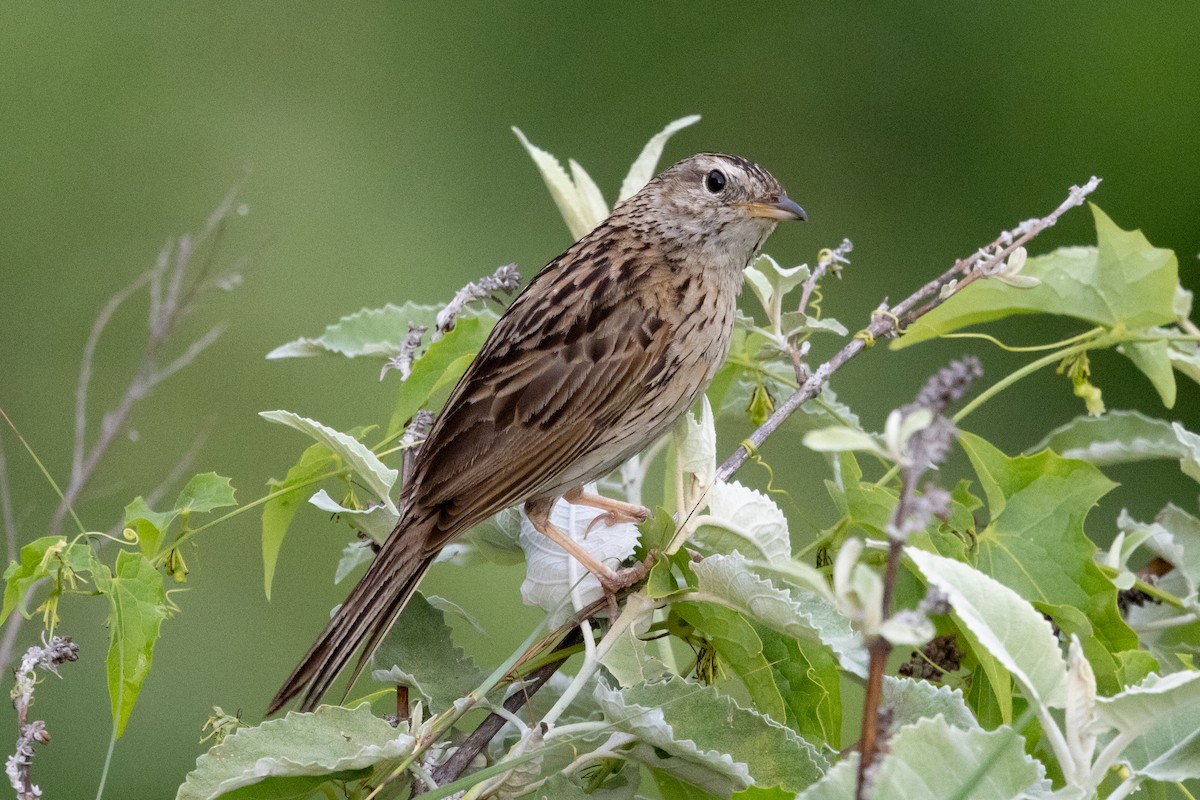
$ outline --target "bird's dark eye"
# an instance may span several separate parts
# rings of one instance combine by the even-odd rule
[[[704,181],[706,189],[711,193],[716,194],[720,193],[726,187],[726,177],[724,173],[719,170],[714,169],[707,174]]]

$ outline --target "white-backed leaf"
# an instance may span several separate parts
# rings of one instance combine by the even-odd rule
[[[695,535],[697,541],[718,552],[727,553],[737,550],[753,559],[761,559],[769,562],[791,560],[791,545],[786,516],[770,497],[734,481],[713,483],[709,491],[709,511],[704,515]]]
[[[519,128],[513,127],[513,131],[538,168],[549,191],[572,235],[577,240],[593,229],[588,224],[588,216],[584,210],[580,196],[574,183],[557,158],[548,152],[532,144]]]
[[[1127,688],[1115,696],[1096,698],[1096,717],[1110,727],[1123,731],[1138,731],[1147,729],[1168,714],[1179,709],[1191,709],[1194,719],[1200,719],[1200,672],[1179,672],[1161,676],[1152,673],[1140,683]]]
[[[196,766],[179,789],[176,800],[214,800],[244,787],[255,786],[254,797],[303,797],[336,774],[342,781],[369,775],[371,767],[387,759],[395,759],[412,752],[415,739],[371,713],[369,705],[364,703],[352,709],[323,705],[310,713],[290,712],[282,719],[271,720],[252,728],[241,728],[197,759]]]
[[[399,518],[398,514],[381,504],[374,504],[364,509],[353,509],[345,507],[333,499],[325,490],[321,489],[309,498],[309,503],[323,511],[338,515],[356,530],[363,532],[378,544],[382,544],[394,529]]]
[[[1185,429],[1179,422],[1174,422],[1171,427],[1183,449],[1183,453],[1180,459],[1180,467],[1184,474],[1200,483],[1200,435]]]
[[[672,439],[675,447],[677,468],[696,477],[701,486],[707,486],[711,484],[715,475],[716,437],[713,411],[707,397],[702,394],[701,399],[700,415],[698,421],[690,412],[683,415],[672,429]]]
[[[1135,520],[1123,509],[1119,516],[1117,524],[1123,535],[1131,537],[1133,541],[1140,541],[1149,549],[1173,565],[1178,575],[1182,576],[1188,588],[1187,598],[1195,598],[1200,587],[1200,519],[1184,511],[1173,504],[1168,504],[1156,517],[1154,523],[1143,523]]]
[[[829,600],[813,592],[781,587],[753,573],[744,557],[735,553],[727,555],[713,555],[692,566],[698,580],[699,601],[706,595],[740,612],[755,622],[792,637],[821,642],[833,651],[843,668],[865,678],[867,659],[861,640],[848,621]]]
[[[942,716],[949,725],[965,730],[979,729],[979,725],[966,704],[961,691],[925,681],[899,677],[885,676],[883,686],[883,705],[890,713],[892,730],[915,723],[923,719]]]
[[[777,786],[795,792],[813,783],[829,765],[815,748],[790,729],[750,709],[741,708],[733,699],[706,687],[675,677],[668,680],[634,686],[621,690],[598,686],[595,696],[607,720],[617,728],[635,735],[647,748],[632,755],[636,759],[651,758],[649,766],[674,772],[679,767],[681,777],[721,796],[752,785]]]
[[[387,467],[364,445],[350,435],[337,431],[311,419],[302,417],[290,411],[279,410],[260,412],[260,416],[270,421],[286,425],[309,435],[339,457],[368,487],[390,512],[399,514],[390,495],[399,475],[398,471]]]
[[[1113,410],[1099,417],[1081,416],[1051,431],[1045,439],[1027,452],[1036,453],[1048,448],[1064,457],[1084,460],[1099,466],[1137,462],[1154,459],[1180,459],[1187,453],[1168,421],[1148,417],[1136,411]]]
[[[536,530],[526,518],[522,517],[520,543],[526,557],[526,576],[522,586],[522,597],[526,604],[538,606],[551,613],[550,626],[556,626],[576,611],[604,596],[599,581],[570,554]],[[597,560],[612,567],[632,555],[639,536],[637,527],[629,522],[609,526],[601,522],[594,523],[604,512],[594,508],[573,504],[559,499],[551,511],[550,521],[589,552]],[[584,490],[595,494],[595,484],[589,484]]]
[[[986,649],[1018,680],[1031,701],[1058,708],[1066,703],[1066,666],[1050,624],[1034,607],[1006,586],[962,562],[909,547],[904,551],[930,584],[946,594],[956,616],[977,638]]]
[[[879,800],[950,800],[964,796],[974,800],[1011,800],[1044,794],[1051,788],[1043,765],[1024,753],[1023,739],[1007,726],[989,732],[978,728],[966,730],[953,726],[944,719],[934,717],[903,728],[887,742],[889,751],[875,769],[870,796]],[[854,753],[833,767],[820,782],[800,794],[796,800],[845,800],[854,797],[858,755]]]
[[[390,303],[380,308],[369,309],[364,308],[352,314],[341,317],[338,322],[328,325],[321,336],[313,338],[301,338],[277,347],[265,356],[270,360],[299,357],[309,357],[331,353],[353,358],[362,356],[386,358],[398,354],[411,323],[433,327],[438,310],[437,306],[406,303],[400,306]]]
[[[1121,732],[1141,734],[1121,753],[1120,760],[1128,764],[1139,774],[1156,780],[1179,781],[1200,777],[1200,727],[1195,724],[1200,715],[1200,672],[1178,672],[1163,676],[1152,674],[1141,682],[1112,697],[1097,699],[1096,716],[1104,723]]]
[[[358,567],[370,563],[375,555],[372,549],[366,541],[360,539],[356,539],[345,546],[341,557],[335,569],[334,584],[339,583]]]
[[[632,165],[621,186],[618,196],[618,203],[634,195],[655,175],[658,163],[667,141],[678,131],[700,121],[700,115],[690,115],[671,122],[661,131],[650,139]]]
[[[581,165],[573,159],[569,159],[569,165],[579,201],[579,206],[585,217],[585,222],[592,224],[589,232],[601,223],[609,216],[609,209],[599,188],[591,177]]]

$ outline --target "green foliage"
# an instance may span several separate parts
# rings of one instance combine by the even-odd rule
[[[418,592],[408,604],[404,613],[373,655],[374,679],[379,682],[406,685],[434,711],[440,712],[476,687],[485,677],[470,657],[454,644],[452,630],[446,622],[443,613]]]
[[[298,462],[290,468],[282,480],[270,479],[267,484],[271,490],[271,498],[264,506],[262,514],[262,541],[264,592],[270,598],[273,578],[278,557],[284,538],[292,520],[301,503],[308,497],[306,489],[326,475],[337,463],[333,452],[323,444],[314,444],[303,451]]]
[[[108,686],[117,737],[122,734],[139,693],[151,667],[154,649],[163,621],[170,613],[163,583],[163,576],[144,555],[123,549],[117,556],[115,569],[111,574],[106,567],[99,567],[93,574],[98,592],[109,599],[108,626],[110,630],[110,643],[107,659]]]
[[[394,409],[384,437],[385,441],[398,435],[411,418],[422,408],[440,405],[433,398],[443,400],[464,373],[495,323],[496,316],[486,311],[474,316],[460,317],[453,330],[430,344],[427,351],[413,366],[412,374],[402,383],[397,394]]]
[[[72,540],[60,536],[40,538],[22,548],[20,561],[11,563],[5,572],[4,618],[16,607],[28,618],[29,612],[21,606],[23,598],[45,580],[50,588],[40,607],[47,630],[53,632],[58,622],[59,599],[66,594],[104,596],[108,604],[109,649],[106,660],[108,685],[115,735],[121,737],[151,666],[162,623],[177,610],[167,597],[164,583],[167,575],[177,582],[186,580],[188,571],[179,546],[198,530],[191,527],[192,517],[236,504],[233,487],[228,479],[211,472],[195,475],[179,493],[171,509],[157,513],[139,496],[125,507],[126,542],[137,544],[137,550],[118,549],[112,567],[99,557],[97,544],[105,535],[84,533]],[[171,526],[179,520],[180,532],[169,542]]]

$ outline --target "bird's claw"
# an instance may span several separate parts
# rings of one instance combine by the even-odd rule
[[[645,559],[631,566],[613,571],[606,575],[597,576],[608,604],[610,615],[610,621],[616,619],[620,611],[617,599],[618,592],[636,584],[645,578],[656,559],[656,552],[651,550]]]

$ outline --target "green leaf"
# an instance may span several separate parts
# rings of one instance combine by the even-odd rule
[[[384,441],[389,441],[400,433],[416,412],[427,406],[436,392],[451,386],[462,376],[486,339],[497,319],[491,312],[479,312],[458,317],[455,327],[439,339],[431,343],[425,353],[413,363],[411,373],[400,385]]]
[[[721,666],[728,668],[744,685],[756,711],[784,723],[787,718],[787,710],[780,692],[774,682],[770,665],[763,652],[763,645],[753,626],[735,611],[709,603],[676,602],[671,608],[695,628],[705,634],[720,658]]]
[[[282,719],[267,721],[256,727],[240,729],[197,759],[196,766],[179,789],[176,800],[234,800],[296,798],[307,797],[321,785],[332,779],[348,781],[368,776],[375,765],[405,756],[412,752],[415,740],[405,731],[396,729],[372,714],[367,703],[352,709],[322,705],[311,713],[290,712]]]
[[[622,627],[620,633],[601,658],[601,663],[622,688],[648,682],[653,682],[670,677],[673,673],[661,660],[650,654],[649,644],[645,638],[654,602],[639,594],[632,595],[621,613],[636,615],[630,618],[639,620],[639,624]],[[631,604],[641,607],[631,608]]]
[[[764,787],[780,786],[794,793],[815,781],[828,766],[819,752],[790,729],[758,713],[738,706],[731,698],[674,676],[669,680],[617,690],[599,686],[595,695],[607,720],[615,727],[637,736],[641,746],[629,750],[629,757],[653,768],[662,769],[709,792],[723,796],[753,785]]]
[[[782,268],[773,258],[766,254],[762,254],[745,269],[745,277],[750,286],[773,325],[782,324],[781,306],[783,297],[793,289],[809,279],[811,272],[806,264],[790,268]]]
[[[763,654],[770,665],[774,683],[781,695],[787,710],[787,725],[810,741],[825,742],[836,749],[840,746],[842,727],[841,677],[836,658],[826,647],[811,642],[801,641],[758,624],[754,626],[762,644]]]
[[[888,454],[881,443],[872,435],[862,431],[844,426],[832,426],[808,432],[803,438],[803,444],[810,449],[820,452],[866,451],[887,458]]]
[[[385,683],[406,685],[426,700],[430,709],[438,713],[482,684],[486,676],[464,652],[453,643],[453,633],[441,610],[436,609],[418,592],[413,596],[400,617],[372,656],[373,679]]]
[[[272,492],[288,489],[265,503],[262,514],[262,544],[264,587],[266,597],[270,600],[273,577],[282,543],[293,518],[300,505],[308,495],[311,484],[334,464],[334,455],[327,446],[315,444],[308,447],[302,454],[298,462],[288,470],[283,480],[269,479],[268,486]]]
[[[861,676],[866,676],[866,656],[859,636],[829,600],[815,593],[796,589],[782,588],[752,572],[744,558],[737,554],[709,556],[692,567],[698,578],[699,601],[709,599],[736,610],[755,622],[789,636],[822,643],[832,649],[844,669]]]
[[[1163,338],[1153,341],[1134,341],[1123,344],[1117,351],[1128,357],[1139,370],[1148,377],[1158,394],[1163,405],[1169,409],[1174,407],[1177,390],[1168,340]],[[1163,329],[1153,327],[1152,332],[1166,334]]]
[[[521,512],[515,508],[509,508],[501,511],[472,528],[466,533],[465,538],[488,560],[501,565],[513,565],[524,562],[524,553],[519,542],[521,523]]]
[[[898,500],[897,495],[891,489],[862,481],[862,471],[855,456],[850,453],[843,453],[840,457],[840,481],[826,481],[826,488],[845,520],[847,529],[858,528],[870,536],[879,538],[886,537],[886,532]]]
[[[1088,639],[1081,637],[1086,652],[1094,653],[1092,639],[1110,653],[1137,648],[1137,637],[1121,617],[1117,605],[1117,588],[1095,565],[1097,549],[1084,533],[1085,514],[1115,485],[1092,465],[1047,451],[1031,456],[1008,457],[978,436],[961,432],[960,442],[971,460],[987,498],[990,522],[977,538],[974,565],[1051,615],[1055,609],[1071,607],[1084,613],[1094,630]],[[1115,684],[1115,661],[1109,673],[1097,664],[1096,680]]]
[[[364,309],[342,318],[336,323],[328,326],[320,337],[298,339],[276,348],[267,355],[268,359],[307,357],[330,353],[351,357],[368,356],[384,358],[398,354],[409,329],[410,322],[430,328],[434,327],[439,306],[406,303],[402,306],[389,304],[377,309]]]
[[[1019,797],[1041,796],[1050,790],[1043,765],[1024,753],[1024,739],[1008,727],[988,732],[981,729],[963,730],[935,717],[902,728],[888,741],[888,750],[876,768],[871,797],[880,800],[906,800],[911,797],[926,800],[952,800],[965,797],[975,800],[1013,800]],[[853,753],[833,767],[820,782],[799,795],[797,800],[845,800],[854,796],[859,754]]]
[[[399,475],[398,471],[387,467],[366,446],[350,435],[337,431],[311,419],[305,418],[288,411],[261,411],[260,416],[268,420],[286,425],[309,435],[341,459],[378,499],[392,512],[398,511],[390,495]]]
[[[905,347],[968,326],[1004,318],[1015,314],[1046,313],[1074,317],[1111,329],[1119,327],[1134,331],[1173,322],[1176,317],[1173,306],[1178,278],[1177,258],[1172,251],[1151,246],[1140,231],[1122,231],[1096,205],[1092,205],[1098,237],[1098,247],[1063,247],[1046,255],[1028,258],[1022,274],[1040,279],[1040,285],[1030,288],[1015,288],[997,280],[976,280],[909,327],[905,335],[891,344],[893,348]]]
[[[181,491],[176,500],[175,509],[181,513],[201,513],[236,505],[235,492],[229,479],[212,472],[195,475]]]
[[[115,575],[105,569],[94,572],[97,590],[109,599],[108,626],[110,630],[110,643],[107,659],[107,678],[116,735],[121,736],[138,695],[150,669],[155,645],[160,633],[161,623],[169,614],[163,583],[163,577],[144,554],[122,549],[117,555]]]
[[[650,772],[663,800],[723,800],[719,796],[705,791],[676,777],[671,773],[664,770],[651,769]],[[788,795],[786,800],[790,800],[795,795]],[[737,798],[739,793],[735,793],[734,797]]]
[[[535,790],[519,796],[518,800],[635,800],[637,774],[632,768],[626,772],[610,777],[595,790],[589,791],[561,772],[552,775]],[[528,768],[531,774],[521,776],[526,780],[526,785],[535,781],[540,781],[541,770],[536,769],[539,765],[536,760],[521,766]],[[506,780],[506,784],[489,797],[509,799],[515,797],[513,789]],[[634,772],[634,784],[630,784],[626,778],[627,772]],[[589,768],[585,767],[580,772],[585,772]],[[699,800],[700,794],[694,797]]]
[[[1099,417],[1081,416],[1053,430],[1036,446],[1030,449],[1031,454],[1049,448],[1065,458],[1078,459],[1100,466],[1138,462],[1156,459],[1180,459],[1187,455],[1186,449],[1180,442],[1170,422],[1148,417],[1136,411],[1114,410]]]
[[[124,526],[133,529],[137,534],[139,547],[143,553],[150,557],[157,554],[168,527],[178,515],[178,510],[174,509],[164,512],[156,512],[150,509],[143,497],[139,496],[124,507]]]
[[[39,580],[49,575],[47,552],[53,548],[62,549],[66,547],[66,538],[59,535],[40,538],[22,547],[20,551],[20,560],[10,562],[4,573],[6,583],[3,610],[0,614],[0,621],[7,619],[12,610],[18,607],[30,587]],[[22,608],[22,614],[28,618],[28,612]]]
[[[1150,673],[1160,671],[1157,661],[1151,653],[1144,650],[1130,650],[1115,654],[1119,665],[1117,676],[1122,687],[1126,687],[1140,682],[1147,677]]]

